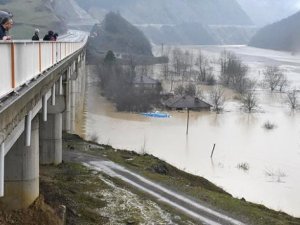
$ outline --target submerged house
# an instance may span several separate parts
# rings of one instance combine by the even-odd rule
[[[138,75],[136,75],[133,80],[133,87],[137,90],[144,92],[157,93],[159,94],[161,90],[161,82],[152,78],[148,76]]]
[[[172,110],[180,110],[187,109],[196,111],[205,110],[210,110],[212,106],[208,103],[196,97],[192,97],[192,96],[187,95],[185,96],[177,96],[170,98],[163,103],[167,109]]]

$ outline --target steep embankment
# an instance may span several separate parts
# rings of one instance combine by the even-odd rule
[[[300,12],[299,12],[291,16],[276,23],[267,26],[258,31],[256,35],[251,40],[249,45],[255,47],[270,49],[284,51],[290,51],[294,52],[300,50],[300,29],[299,31],[300,23]]]
[[[94,17],[100,20],[102,20],[107,12],[112,11],[118,12],[126,19],[130,22],[137,25],[146,35],[152,41],[157,44],[166,43],[171,44],[175,43],[184,44],[212,44],[233,43],[248,43],[253,34],[250,27],[248,32],[248,26],[253,23],[235,0],[226,0],[228,1],[218,0],[203,1],[195,0],[154,0],[150,1],[144,0],[76,0],[79,4],[82,7]],[[242,29],[211,29],[210,25],[215,25],[246,26]],[[226,38],[223,37],[225,33]]]
[[[91,28],[94,24],[98,22],[97,20],[92,18],[86,11],[79,6],[75,0],[54,0],[52,3],[53,8],[55,12],[68,26],[73,28],[78,29],[78,27],[82,27]]]
[[[110,50],[121,53],[126,53],[136,55],[143,55],[152,56],[152,52],[150,43],[141,31],[127,21],[118,14],[110,12],[105,18],[102,24],[95,25],[91,32],[91,37],[89,43],[89,51],[103,52],[104,53]]]
[[[48,30],[52,29],[60,33],[65,32],[66,28],[65,23],[56,15],[54,10],[52,6],[52,0],[6,0],[4,1],[0,1],[0,8],[9,11],[13,13],[15,25],[11,32],[15,40],[16,39],[29,39],[33,36],[34,29],[39,28],[42,34],[46,33]]]

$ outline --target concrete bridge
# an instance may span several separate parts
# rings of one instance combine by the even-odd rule
[[[62,160],[62,131],[74,133],[78,116],[77,112],[83,109],[83,101],[85,90],[85,48],[87,41],[87,35],[83,35],[76,41],[63,40],[56,42],[42,42],[20,41],[6,42],[0,41],[0,147],[0,205],[7,209],[18,209],[25,208],[34,202],[39,195],[39,164],[60,164]]]

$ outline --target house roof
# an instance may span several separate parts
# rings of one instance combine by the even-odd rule
[[[147,76],[140,75],[136,75],[133,81],[134,84],[152,84],[157,85],[155,84],[161,83],[159,81]]]
[[[171,98],[164,102],[165,106],[166,106],[170,108],[184,108],[193,109],[210,108],[211,106],[211,105],[202,100],[201,100],[198,98],[187,95],[188,96],[176,96]]]

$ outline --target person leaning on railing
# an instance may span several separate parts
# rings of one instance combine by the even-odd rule
[[[12,28],[13,24],[13,20],[9,18],[5,18],[1,21],[0,28],[0,40],[12,40],[12,37],[7,34],[10,29]]]
[[[35,32],[32,38],[32,41],[39,41],[40,40],[39,35],[39,29],[35,29]]]

